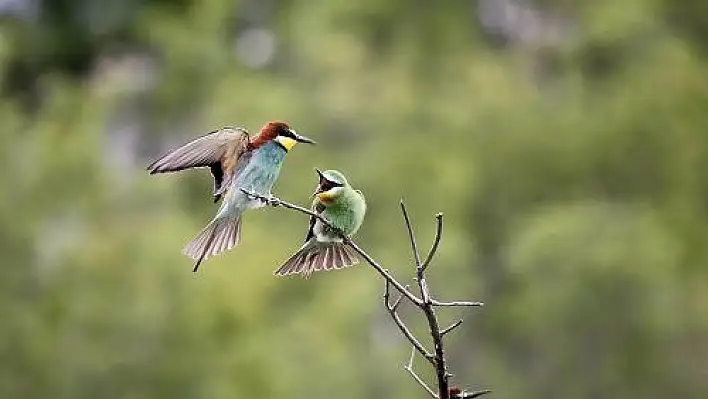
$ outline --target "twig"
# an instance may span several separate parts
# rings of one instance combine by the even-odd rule
[[[421,264],[420,258],[420,254],[417,245],[415,236],[405,205],[402,199],[400,204],[403,215],[408,233],[414,257],[415,263],[419,268]]]
[[[443,228],[443,214],[439,212],[436,216],[436,232],[435,236],[434,241],[428,254],[425,260],[422,265],[423,272],[426,270],[436,253],[442,236]]]
[[[445,329],[441,331],[434,308],[437,307],[482,306],[482,302],[465,302],[461,301],[449,302],[443,302],[432,299],[429,290],[425,276],[425,271],[436,253],[442,237],[443,225],[443,217],[441,213],[436,214],[437,227],[434,241],[425,261],[421,263],[416,240],[411,221],[405,204],[402,200],[400,204],[406,228],[408,232],[416,267],[416,277],[423,302],[418,305],[425,315],[428,322],[430,334],[433,340],[435,354],[433,364],[436,374],[439,394],[435,395],[419,376],[412,371],[412,357],[408,369],[419,384],[435,397],[441,399],[450,399],[449,380],[452,374],[448,374],[443,345],[443,336],[462,324],[462,319]],[[396,312],[391,315],[397,324],[401,321]]]
[[[403,296],[402,293],[396,301],[391,306],[390,302],[390,285],[387,281],[384,296],[385,305],[390,315],[399,329],[412,345],[414,349],[418,351],[423,357],[434,365],[434,356],[424,348],[424,347],[405,324],[400,317],[397,311],[397,308],[401,302]]]
[[[484,390],[469,392],[460,390],[458,387],[450,387],[450,399],[470,399],[479,397],[485,394],[491,393],[491,390]]]
[[[278,198],[268,197],[252,191],[241,188],[241,191],[248,196],[259,199],[269,204],[273,205],[282,206],[289,209],[298,211],[316,218],[326,226],[339,233],[341,238],[353,249],[369,263],[386,281],[394,286],[400,293],[404,295],[415,304],[419,304],[423,302],[408,290],[393,277],[370,256],[366,252],[356,245],[354,241],[348,236],[341,234],[328,220],[308,209],[282,200]]]
[[[441,336],[444,336],[450,332],[463,323],[463,319],[459,319],[459,320],[448,327],[440,331]]]
[[[429,330],[434,346],[434,364],[437,380],[440,399],[449,399],[449,394],[448,390],[449,382],[449,375],[447,368],[442,338],[437,318],[428,289],[426,278],[419,257],[416,257],[416,275],[423,302],[420,307],[425,315],[428,322]],[[411,242],[414,249],[416,248],[415,241],[405,203],[401,201],[401,208],[407,228],[410,234]]]
[[[473,399],[492,392],[491,390],[479,390],[481,391],[477,391],[468,393],[463,393],[455,398],[464,399]]]
[[[404,297],[401,293],[396,301],[392,304],[394,305],[389,306],[390,300],[389,302],[390,294],[390,283],[387,282],[385,288],[384,299],[388,309],[392,311],[396,311],[401,302]],[[408,289],[409,285],[406,285],[405,288]]]
[[[412,350],[410,359],[408,364],[403,368],[408,371],[415,380],[435,399],[439,399],[439,397],[422,379],[422,378],[417,375],[413,369],[413,365],[415,354],[415,350]]]
[[[431,299],[430,304],[436,307],[467,307],[482,306],[485,304],[482,302],[475,301],[473,302],[463,301],[443,302],[433,299]]]
[[[363,250],[349,237],[344,237],[343,240],[362,257],[389,283],[393,286],[410,301],[418,306],[422,303],[422,300],[409,291],[381,266],[367,253]],[[331,226],[328,221],[324,220],[328,226]],[[323,220],[323,217],[318,219]]]
[[[414,256],[416,272],[416,279],[421,295],[420,299],[409,291],[408,287],[401,284],[385,269],[355,243],[352,239],[341,232],[322,216],[308,209],[279,199],[271,196],[266,196],[241,188],[242,192],[251,197],[259,199],[272,206],[280,206],[303,213],[315,218],[334,231],[341,237],[344,243],[348,245],[371,265],[386,281],[384,297],[386,307],[390,315],[399,329],[412,345],[412,353],[409,363],[405,368],[420,385],[435,399],[455,399],[464,398],[469,399],[478,397],[492,391],[487,390],[469,393],[463,392],[456,388],[449,389],[449,379],[452,375],[448,374],[442,337],[462,324],[462,319],[441,331],[435,312],[435,307],[450,307],[483,306],[482,302],[469,302],[463,301],[443,302],[433,299],[430,294],[424,272],[434,258],[442,238],[443,224],[442,214],[436,214],[437,225],[435,239],[425,260],[421,262],[420,255],[412,225],[404,201],[400,203]],[[397,311],[404,297],[408,299],[425,314],[434,346],[434,353],[428,352],[403,321]],[[434,366],[437,379],[438,395],[413,371],[413,363],[416,350]],[[390,301],[390,289],[391,285],[399,291],[400,295],[392,305]]]

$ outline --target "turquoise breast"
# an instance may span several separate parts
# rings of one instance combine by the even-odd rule
[[[281,166],[287,152],[277,143],[272,141],[267,143],[255,150],[248,166],[241,172],[237,178],[236,185],[253,190],[261,194],[268,194],[278,177]]]

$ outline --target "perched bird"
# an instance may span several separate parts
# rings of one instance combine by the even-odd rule
[[[308,231],[303,246],[281,266],[273,273],[278,276],[284,276],[298,274],[305,278],[309,277],[313,271],[338,269],[351,266],[360,262],[353,249],[346,245],[339,234],[314,217],[311,217]],[[366,202],[362,192],[351,187],[343,174],[335,170],[327,170],[323,172],[316,169],[319,176],[319,183],[315,192],[312,206],[312,210],[321,216],[344,235],[351,237],[357,232],[363,221],[366,211]]]
[[[313,140],[299,134],[285,122],[273,121],[262,126],[259,134],[251,138],[246,128],[236,127],[225,127],[189,142],[158,159],[147,167],[151,174],[179,171],[190,168],[201,167],[210,167],[214,182],[213,193],[215,203],[224,198],[215,217],[182,251],[196,261],[193,269],[195,273],[203,260],[239,245],[241,234],[242,214],[245,210],[263,207],[266,202],[251,197],[242,192],[241,188],[260,194],[269,198],[273,196],[270,191],[277,178],[286,153],[294,147],[297,142],[316,144]]]

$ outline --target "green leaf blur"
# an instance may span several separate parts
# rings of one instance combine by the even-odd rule
[[[288,156],[273,193],[290,201],[307,205],[316,182],[315,167],[340,169],[366,195],[369,211],[357,242],[406,283],[411,283],[410,251],[397,203],[406,199],[422,246],[430,245],[437,211],[446,214],[445,236],[428,281],[441,300],[482,300],[486,307],[439,312],[443,325],[462,315],[466,322],[447,338],[453,382],[469,390],[490,388],[498,398],[706,398],[708,381],[708,6],[687,0],[540,1],[268,0],[38,0],[5,2],[0,9],[0,184],[0,398],[128,398],[422,398],[427,395],[403,370],[410,348],[387,317],[382,301],[383,283],[369,266],[315,275],[309,280],[274,278],[271,272],[301,244],[308,223],[304,215],[276,208],[246,214],[241,246],[204,263],[197,275],[181,250],[215,214],[208,171],[150,176],[144,166],[168,149],[223,125],[244,125],[254,132],[269,119],[283,119],[320,144],[297,146]],[[404,316],[423,338],[426,321],[403,305]],[[432,374],[420,360],[417,370],[431,382]]]

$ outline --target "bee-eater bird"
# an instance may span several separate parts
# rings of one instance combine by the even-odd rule
[[[247,210],[264,207],[264,201],[250,197],[241,191],[241,188],[272,198],[271,189],[277,179],[285,156],[298,142],[316,144],[313,140],[299,134],[285,122],[273,121],[262,126],[259,134],[251,137],[246,129],[241,127],[225,127],[189,142],[161,157],[147,167],[151,174],[179,171],[190,168],[206,167],[210,168],[214,183],[213,191],[214,203],[223,198],[216,215],[208,225],[183,249],[183,253],[196,260],[193,270],[195,273],[202,261],[232,248],[240,243],[241,235],[242,213]]]
[[[283,276],[299,274],[306,279],[315,271],[338,269],[358,264],[359,260],[354,250],[345,244],[339,234],[315,217],[311,217],[308,231],[303,246],[273,273],[278,276]],[[321,171],[316,169],[319,176],[319,183],[316,189],[312,206],[312,210],[329,222],[335,228],[348,237],[352,237],[358,230],[363,222],[366,211],[366,205],[365,198],[361,191],[353,189],[341,172],[334,170]]]

